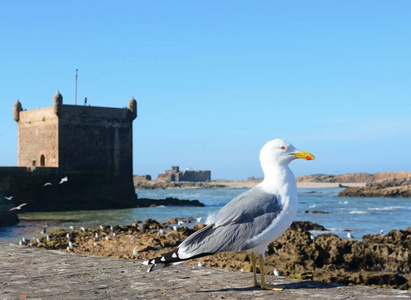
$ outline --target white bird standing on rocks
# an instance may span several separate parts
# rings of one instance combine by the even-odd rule
[[[183,262],[187,260],[217,253],[235,251],[244,251],[251,252],[251,259],[253,270],[254,285],[266,289],[276,289],[277,287],[266,284],[264,276],[264,255],[268,244],[280,237],[290,226],[297,213],[297,187],[295,177],[288,165],[292,161],[297,158],[313,160],[314,156],[310,153],[297,150],[294,146],[281,139],[275,139],[265,144],[260,153],[260,160],[264,175],[264,180],[248,191],[236,197],[222,208],[213,219],[212,223],[192,234],[174,250],[153,259],[148,260],[143,263],[151,266],[147,271],[151,271]],[[262,283],[258,283],[256,275],[256,254],[259,255],[259,264]]]

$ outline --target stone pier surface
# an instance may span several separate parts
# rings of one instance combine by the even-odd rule
[[[0,244],[0,299],[133,299],[288,299],[292,300],[301,299],[411,299],[411,291],[388,289],[360,286],[346,286],[337,284],[312,281],[303,281],[271,276],[266,276],[268,281],[275,285],[282,285],[286,288],[282,291],[266,291],[252,286],[252,273],[235,272],[226,270],[180,265],[148,273],[142,264],[142,260],[127,260],[105,257],[74,254],[39,248]]]

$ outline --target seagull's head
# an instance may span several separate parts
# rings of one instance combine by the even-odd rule
[[[296,149],[293,145],[281,139],[275,139],[266,143],[263,147],[260,152],[260,160],[262,167],[274,164],[279,165],[287,165],[293,160],[299,158],[309,160],[313,160],[315,159],[314,155],[308,152],[301,151]]]

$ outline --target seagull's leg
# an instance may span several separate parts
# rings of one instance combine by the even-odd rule
[[[256,258],[254,253],[252,251],[251,255],[251,259],[253,271],[254,286],[257,287],[259,287],[260,286],[257,280],[256,273]]]
[[[263,255],[260,255],[259,258],[260,271],[261,279],[261,288],[271,290],[278,291],[282,291],[283,289],[283,287],[279,286],[277,286],[266,284],[264,274],[264,262]]]

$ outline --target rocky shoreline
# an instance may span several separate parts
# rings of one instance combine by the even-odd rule
[[[325,174],[318,175],[302,176],[297,178],[297,181],[302,182],[313,182],[334,183],[338,183],[343,187],[347,187],[337,195],[340,197],[365,197],[406,198],[411,198],[411,172],[385,172],[383,173],[368,174],[366,173],[352,173],[341,175],[323,175]],[[358,183],[363,182],[365,186],[350,186],[346,183],[352,183],[354,182]]]
[[[337,195],[340,197],[368,197],[397,198],[411,198],[411,185],[402,186],[386,187],[382,185],[378,186],[354,187],[348,187],[342,191]]]
[[[384,173],[369,174],[365,173],[352,173],[341,175],[324,175],[326,174],[302,176],[296,178],[298,188],[334,188],[336,187],[345,188],[338,196],[341,197],[396,197],[411,198],[411,172],[386,172]],[[168,189],[183,188],[187,189],[224,188],[251,188],[261,182],[262,178],[257,178],[251,177],[245,180],[215,180],[204,182],[165,182],[154,180],[146,180],[140,181],[138,176],[134,176],[134,185],[136,189]]]
[[[342,239],[333,234],[327,233],[314,237],[309,230],[325,230],[322,226],[308,222],[294,222],[290,229],[276,241],[270,244],[266,252],[266,274],[272,274],[275,267],[290,278],[341,283],[355,285],[364,285],[403,289],[411,289],[411,226],[405,230],[393,230],[385,235],[365,235],[362,241]],[[37,240],[23,241],[19,243],[33,247],[40,247],[68,252],[142,260],[156,256],[178,246],[185,238],[196,230],[202,228],[203,224],[196,225],[191,228],[187,225],[194,220],[171,220],[165,223],[160,223],[154,220],[149,219],[144,222],[136,221],[132,224],[127,226],[102,226],[96,229],[72,229],[50,233]],[[190,261],[185,264],[196,265],[200,262],[205,266],[225,269],[240,270],[247,272],[252,272],[250,258],[247,253],[222,253]]]

